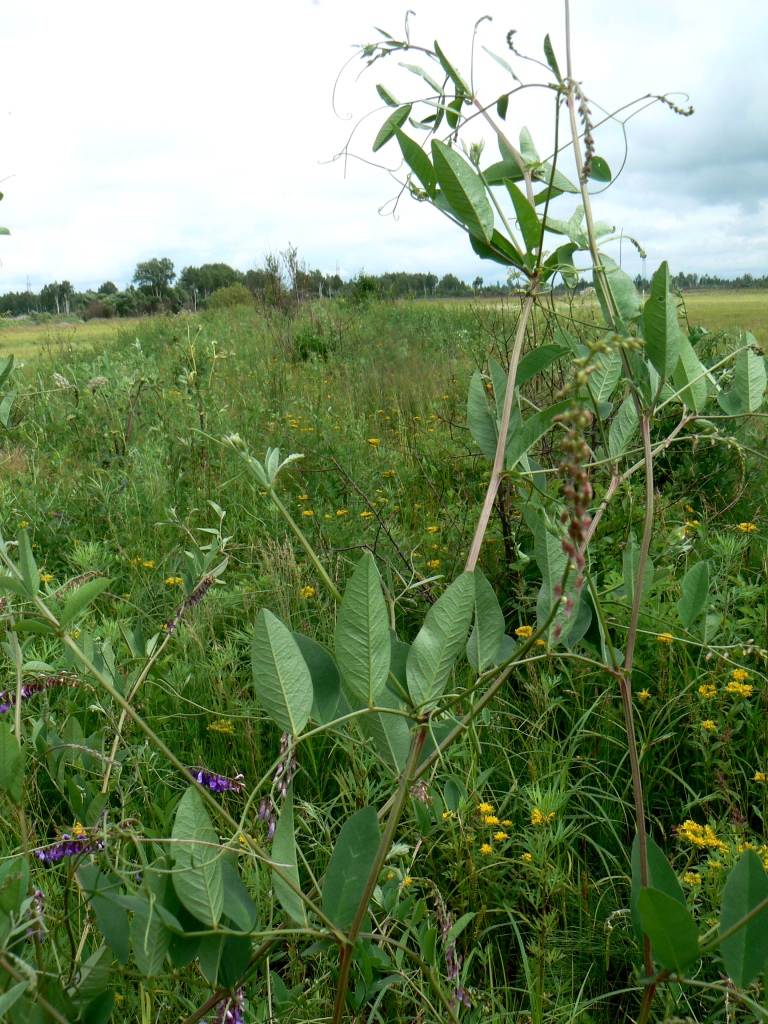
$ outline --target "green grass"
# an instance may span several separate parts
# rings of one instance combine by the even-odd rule
[[[9,321],[0,319],[0,359],[13,354],[16,359],[25,361],[42,357],[64,359],[70,354],[88,348],[99,350],[116,337],[119,332],[131,329],[129,323],[112,320],[92,320],[85,322],[72,320],[52,321],[36,324],[25,321]]]
[[[0,528],[7,539],[25,525],[49,594],[90,569],[109,576],[109,586],[81,626],[83,644],[109,645],[125,678],[135,670],[124,629],[160,634],[180,603],[184,553],[210,541],[212,529],[230,537],[224,582],[187,614],[136,702],[142,713],[185,764],[245,776],[249,786],[273,774],[281,737],[255,699],[250,668],[250,630],[258,609],[268,607],[292,628],[331,645],[337,609],[316,571],[271,504],[215,439],[236,431],[259,458],[270,444],[304,456],[286,472],[279,491],[341,589],[364,549],[374,552],[386,586],[397,595],[396,625],[401,640],[412,640],[434,598],[461,570],[489,473],[465,426],[468,379],[491,348],[503,362],[516,322],[516,308],[466,303],[402,303],[359,307],[329,303],[305,308],[294,321],[244,307],[192,316],[77,326],[79,344],[41,344],[19,373],[13,425],[0,447]],[[410,802],[384,886],[398,905],[413,895],[431,915],[437,887],[455,919],[475,914],[459,943],[474,1004],[481,1019],[613,1022],[637,1013],[637,995],[610,995],[634,983],[641,957],[626,916],[632,820],[631,792],[620,704],[614,680],[596,666],[593,647],[576,661],[552,652],[540,647],[429,778],[428,803]],[[701,923],[715,912],[723,877],[675,829],[688,818],[714,823],[728,865],[743,841],[763,844],[767,786],[754,775],[765,771],[765,474],[760,462],[699,440],[676,449],[658,465],[659,523],[650,548],[659,579],[642,611],[634,690],[650,829],[682,877],[692,869],[701,879],[684,887]],[[77,806],[67,776],[98,792],[117,717],[113,705],[92,686],[55,690],[25,705],[24,728],[39,739],[29,770],[27,809],[36,845],[72,828]],[[384,803],[393,782],[367,738],[354,728],[302,743],[296,779],[297,827],[307,873],[322,874],[341,821],[361,805]],[[185,783],[128,727],[111,779],[110,813],[146,852],[150,835],[168,836],[173,800]],[[518,492],[505,484],[501,512],[494,515],[481,562],[505,613],[507,634],[535,622],[540,575],[533,558],[532,520],[520,514]],[[254,1019],[264,1019],[280,998],[282,1020],[327,1016],[332,960],[295,942],[247,985]],[[592,565],[619,643],[628,622],[621,561],[628,534],[642,529],[644,481],[639,473],[625,487],[597,534]],[[131,966],[113,973],[123,1020],[139,1020],[150,1003],[152,1020],[171,1002],[173,1020],[199,1006],[209,990],[193,965],[139,986]],[[675,607],[686,566],[709,558],[712,582],[705,623],[682,631]],[[375,1020],[434,1019],[415,986],[385,991]],[[243,872],[265,919],[273,912],[267,872],[243,859]],[[61,665],[56,640],[23,634],[22,659]],[[553,369],[525,397],[541,406],[554,401],[567,372]],[[53,908],[60,908],[65,874],[57,868],[34,874]],[[743,665],[755,690],[750,698],[735,697],[726,688],[734,667]],[[68,932],[53,924],[45,956],[69,957]],[[552,317],[540,315],[528,340],[531,346],[551,340]],[[537,458],[554,472],[561,451],[543,446]],[[265,841],[257,800],[245,826]],[[30,344],[10,326],[0,331],[0,344]],[[668,1015],[701,1014],[701,1003],[680,1003]],[[745,427],[739,439],[759,449],[759,428]],[[479,803],[488,802],[502,825],[486,824]],[[241,814],[244,798],[225,793],[227,806]],[[405,929],[407,906],[393,933],[413,944]],[[64,375],[74,388],[55,390],[52,373]],[[18,835],[8,828],[4,851],[18,847]],[[678,638],[670,645],[657,639],[669,630]],[[128,841],[119,856],[135,856]]]

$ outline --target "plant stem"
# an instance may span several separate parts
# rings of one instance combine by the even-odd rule
[[[465,567],[466,572],[473,572],[478,560],[484,536],[487,529],[502,474],[504,470],[507,436],[516,382],[517,372],[528,323],[535,299],[536,283],[526,297],[521,311],[510,361],[505,400],[499,425],[499,434],[491,476]]]

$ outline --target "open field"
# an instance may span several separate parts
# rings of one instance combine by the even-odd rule
[[[119,330],[125,330],[129,321],[103,320],[50,322],[35,324],[28,321],[16,321],[0,320],[0,359],[12,354],[18,359],[27,360],[42,356],[62,356],[88,347],[97,349],[116,336]]]
[[[403,735],[381,721],[405,721],[405,747],[426,722],[402,658],[465,565],[491,469],[466,419],[469,382],[490,351],[505,365],[521,307],[465,302],[323,303],[281,314],[244,305],[204,314],[76,324],[72,341],[45,342],[53,327],[0,329],[0,351],[23,355],[9,429],[0,428],[0,529],[4,538],[29,538],[24,572],[41,590],[41,607],[18,586],[3,593],[5,689],[35,681],[20,707],[19,728],[28,740],[22,819],[10,797],[0,841],[0,871],[32,849],[57,858],[63,834],[81,833],[82,848],[47,865],[32,856],[30,891],[46,896],[39,956],[51,974],[94,956],[116,1000],[112,1021],[182,1019],[239,979],[257,954],[243,985],[246,1022],[329,1020],[339,957],[314,909],[300,927],[285,912],[292,904],[267,858],[296,861],[292,878],[325,914],[332,913],[331,885],[317,901],[314,881],[333,876],[332,857],[355,813],[385,807],[403,770]],[[405,788],[394,848],[381,869],[353,969],[355,1017],[378,1024],[446,1021],[459,981],[472,1006],[457,1009],[463,1022],[612,1024],[637,1017],[644,957],[630,918],[634,805],[620,690],[601,630],[607,630],[614,654],[626,650],[638,542],[645,523],[645,474],[629,472],[589,544],[587,571],[603,612],[569,648],[545,620],[561,543],[565,474],[589,457],[593,512],[612,480],[604,450],[626,393],[617,373],[595,423],[582,428],[587,457],[558,421],[530,448],[536,465],[504,475],[478,565],[498,605],[511,670],[483,705],[463,626],[424,740],[429,771]],[[703,935],[718,917],[725,875],[747,847],[768,859],[766,549],[764,427],[747,417],[722,420],[711,397],[701,416],[661,446],[680,418],[676,407],[653,424],[655,513],[650,575],[642,589],[630,704],[636,725],[649,828],[676,893]],[[251,661],[269,609],[319,658],[343,660],[343,600],[358,565],[374,565],[374,608],[393,678],[377,690],[375,720],[347,682],[329,712],[317,661],[292,766],[281,720]],[[213,893],[218,865],[230,888],[216,919],[230,935],[212,932],[205,903],[180,882],[183,815],[202,771],[211,799],[195,827],[214,857],[203,865]],[[560,354],[522,387],[524,423],[562,399],[574,363],[571,349]],[[658,1019],[733,1020],[737,994],[664,996]],[[688,314],[717,330],[746,307],[764,317],[768,295],[720,293]],[[246,465],[234,434],[262,461],[269,445],[303,457],[282,470],[273,497]],[[104,588],[70,620],[71,647],[42,621],[92,584]],[[536,317],[526,336],[525,355],[563,342],[548,312]],[[84,887],[95,865],[119,890],[120,903],[90,901]],[[707,563],[707,584],[693,615],[682,600],[688,571]],[[643,455],[639,430],[615,459],[623,470]],[[723,964],[710,956],[696,976],[718,985]],[[576,342],[597,337],[584,315],[568,326]],[[14,956],[35,952],[25,917]],[[279,945],[260,952],[273,924],[286,920]],[[459,738],[441,757],[428,753],[455,727]],[[73,996],[59,992],[61,1013],[74,1022]],[[5,695],[0,732],[17,711]],[[0,789],[17,799],[0,761]],[[450,942],[446,913],[463,927]],[[465,614],[457,604],[441,630]],[[73,386],[52,390],[55,372]],[[479,393],[502,387],[486,376]],[[292,773],[290,800],[279,780]],[[135,717],[120,719],[126,699]]]

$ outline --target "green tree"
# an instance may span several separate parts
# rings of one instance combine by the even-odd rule
[[[167,293],[176,277],[173,263],[168,257],[160,259],[156,258],[137,264],[132,280],[140,289],[160,299]]]

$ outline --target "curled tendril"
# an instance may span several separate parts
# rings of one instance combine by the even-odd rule
[[[689,105],[687,108],[682,108],[675,104],[667,96],[653,94],[653,98],[656,99],[665,105],[674,112],[681,116],[686,117],[692,116],[694,113],[694,107]]]

